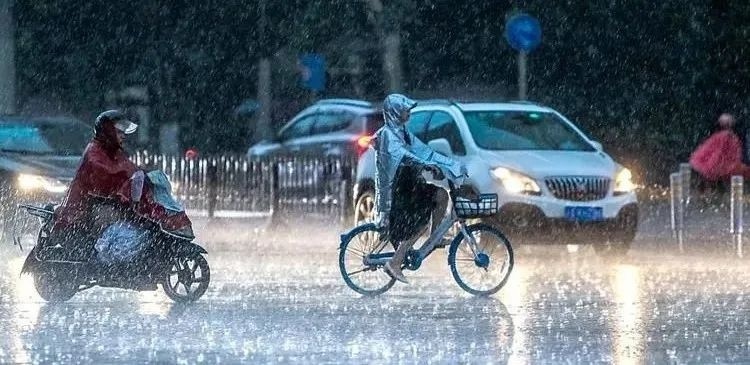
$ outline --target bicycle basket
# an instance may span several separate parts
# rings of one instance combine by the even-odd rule
[[[490,216],[496,214],[498,211],[498,194],[481,194],[478,198],[473,200],[465,198],[458,197],[453,201],[455,211],[458,217],[463,218],[474,218]]]

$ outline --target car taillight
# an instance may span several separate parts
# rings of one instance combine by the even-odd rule
[[[370,145],[374,137],[370,135],[365,135],[360,137],[356,140],[357,150],[360,155],[365,152]]]
[[[361,148],[365,149],[369,147],[371,142],[373,138],[373,136],[366,135],[359,138],[358,137],[357,144],[360,148]]]

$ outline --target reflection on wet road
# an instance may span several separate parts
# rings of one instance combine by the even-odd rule
[[[362,298],[350,291],[338,276],[335,236],[306,233],[265,240],[254,234],[206,243],[212,268],[212,286],[201,301],[187,306],[173,305],[162,292],[138,292],[96,288],[78,294],[68,303],[53,305],[43,303],[36,294],[30,278],[18,276],[23,257],[7,246],[0,249],[4,259],[0,267],[0,327],[6,332],[0,339],[0,363],[75,362],[106,363],[236,363],[240,362],[339,363],[611,363],[615,364],[750,362],[750,320],[746,319],[750,308],[745,299],[750,295],[750,276],[744,262],[726,257],[680,256],[641,249],[622,261],[602,260],[587,248],[572,255],[558,248],[518,249],[515,269],[506,287],[493,298],[475,298],[465,294],[452,280],[444,253],[433,254],[419,273],[408,272],[412,285],[397,284],[391,291],[377,298]]]

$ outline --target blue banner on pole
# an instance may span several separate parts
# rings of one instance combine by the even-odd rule
[[[529,53],[538,47],[541,43],[542,33],[540,24],[537,19],[525,13],[521,13],[510,18],[506,23],[505,36],[512,48],[520,52],[524,52]]]
[[[326,67],[324,55],[311,53],[302,55],[300,59],[301,83],[304,88],[318,92],[325,90],[326,80]]]

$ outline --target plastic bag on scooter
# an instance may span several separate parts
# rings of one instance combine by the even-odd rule
[[[149,241],[150,232],[127,222],[120,221],[111,225],[103,232],[101,237],[96,242],[95,247],[99,261],[106,263],[118,263],[127,262],[145,249]]]

